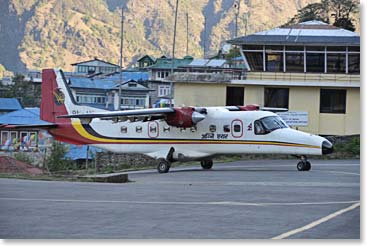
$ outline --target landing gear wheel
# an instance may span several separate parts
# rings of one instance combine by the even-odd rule
[[[311,168],[311,163],[308,161],[306,161],[305,164],[305,171],[309,171]]]
[[[160,160],[158,164],[157,169],[159,173],[167,173],[169,171],[170,167],[170,163],[168,161],[164,160]]]
[[[213,165],[213,161],[211,160],[205,160],[200,162],[203,169],[211,169]]]
[[[305,163],[303,161],[299,161],[301,162],[298,162],[297,166],[297,170],[300,171],[304,171],[305,167]]]
[[[297,165],[297,170],[300,171],[309,171],[311,168],[311,163],[308,161],[300,161]]]

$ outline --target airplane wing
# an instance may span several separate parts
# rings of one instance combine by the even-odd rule
[[[160,108],[140,109],[134,110],[116,111],[106,112],[90,113],[82,114],[62,115],[57,118],[78,118],[87,122],[95,118],[97,118],[117,121],[148,121],[161,119],[165,120],[168,125],[179,127],[192,127],[205,118],[205,116],[199,112],[198,113],[194,107],[182,107],[178,108]]]
[[[153,108],[149,109],[139,109],[135,110],[113,111],[108,112],[92,113],[82,114],[62,115],[57,117],[60,118],[81,118],[79,119],[86,118],[90,119],[93,118],[108,118],[128,116],[152,116],[165,115],[175,113],[176,110],[173,108]]]

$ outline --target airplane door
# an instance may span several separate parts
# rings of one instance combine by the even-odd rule
[[[158,122],[154,121],[148,123],[148,136],[151,138],[157,138],[159,135],[159,127]]]
[[[236,138],[241,138],[243,135],[243,122],[241,120],[237,119],[236,119],[232,121],[231,126],[231,132],[233,137]]]

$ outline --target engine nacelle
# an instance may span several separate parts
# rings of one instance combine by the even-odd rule
[[[195,109],[191,107],[182,107],[180,108],[175,108],[175,113],[169,114],[167,116],[166,121],[168,125],[178,127],[183,127],[185,128],[194,126],[199,122],[205,118],[205,116],[195,111]]]

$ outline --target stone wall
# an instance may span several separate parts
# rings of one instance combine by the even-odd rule
[[[157,162],[155,159],[141,154],[118,154],[110,152],[97,152],[96,154],[96,158],[97,168],[98,170],[103,167],[110,166],[123,166],[126,168],[136,168],[148,166],[155,166]]]

